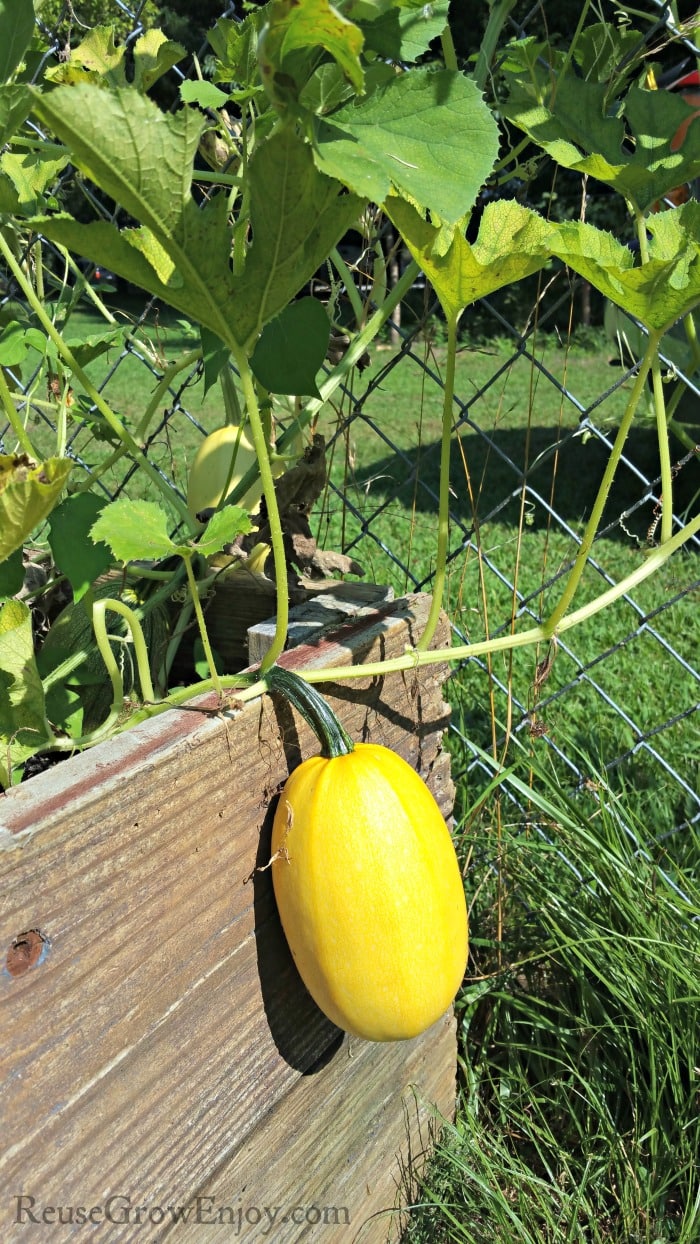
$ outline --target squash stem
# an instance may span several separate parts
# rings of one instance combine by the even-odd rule
[[[429,648],[438,623],[445,593],[446,571],[449,539],[450,459],[457,339],[457,316],[453,315],[447,321],[448,337],[442,423],[439,496],[437,554],[433,577],[433,592],[430,612],[424,631],[416,645],[419,652]]]
[[[307,682],[291,671],[274,664],[266,671],[264,678],[268,691],[282,696],[297,710],[316,735],[321,744],[323,756],[330,759],[348,754],[354,750],[353,742],[323,697]]]

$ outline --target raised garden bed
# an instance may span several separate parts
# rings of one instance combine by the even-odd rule
[[[157,717],[10,790],[0,800],[0,905],[5,966],[1,985],[7,1018],[1,1055],[4,1090],[3,1240],[22,1239],[49,1222],[52,1242],[74,1238],[77,1209],[94,1210],[91,1238],[111,1240],[197,1238],[208,1224],[207,1239],[261,1238],[267,1208],[278,1217],[267,1238],[380,1241],[399,1235],[400,1212],[440,1117],[453,1114],[456,1066],[455,1023],[450,1013],[415,1041],[376,1045],[343,1035],[318,1011],[297,976],[277,919],[267,864],[272,809],[288,770],[319,746],[296,713],[266,697],[223,716],[211,695]],[[428,666],[384,680],[358,679],[322,689],[352,737],[388,744],[419,770],[449,817],[454,793],[442,738],[449,714],[440,692],[445,666]],[[296,669],[374,660],[400,654],[424,628],[430,598],[420,594],[392,602],[284,655],[281,664]],[[433,642],[450,642],[444,617]],[[187,1221],[173,1222],[178,1206],[191,1207]]]

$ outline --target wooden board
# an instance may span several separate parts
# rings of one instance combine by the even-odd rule
[[[235,1238],[230,1222],[208,1227],[208,1239],[261,1238],[253,1210],[266,1205],[342,1207],[352,1223],[326,1224],[322,1239],[385,1241],[391,1219],[369,1216],[395,1207],[402,1163],[421,1146],[433,1105],[449,1116],[454,1104],[456,1056],[454,1029],[450,1016],[415,1042],[377,1045],[344,1038],[317,1010],[297,976],[276,916],[269,873],[253,871],[267,861],[273,802],[291,766],[317,748],[297,714],[266,697],[223,719],[209,696],[181,710],[173,710],[55,768],[0,797],[0,949],[0,1070],[3,1155],[0,1161],[0,1228],[3,1241],[37,1234],[37,1215],[52,1241],[69,1240],[86,1228],[59,1222],[56,1208],[93,1210],[89,1239],[130,1240],[146,1225],[145,1239],[202,1238],[202,1222],[173,1222],[169,1206],[189,1206],[199,1194],[252,1212]],[[423,773],[447,816],[453,802],[448,758],[440,745],[448,714],[440,692],[445,666],[381,680],[360,679],[325,689],[351,735],[391,745]],[[429,598],[417,595],[394,603],[314,645],[284,654],[289,667],[334,665],[399,653],[421,633]],[[315,1223],[289,1221],[270,1235],[281,1243],[314,1237]],[[449,642],[445,621],[435,642]],[[113,1220],[104,1220],[110,1195]]]

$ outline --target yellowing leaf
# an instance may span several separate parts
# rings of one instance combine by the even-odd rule
[[[400,232],[413,256],[432,284],[448,319],[458,318],[465,307],[506,284],[510,284],[539,270],[551,256],[550,242],[554,231],[540,216],[512,201],[503,200],[488,205],[484,212],[476,242],[471,246],[461,234],[456,233],[446,252],[440,248],[441,230],[423,219],[412,205],[392,195],[385,205],[385,210]]]
[[[40,465],[35,464],[25,455],[0,455],[0,562],[12,554],[50,513],[58,500],[72,467],[72,462],[67,459],[50,459]]]
[[[14,768],[40,749],[51,739],[51,733],[46,721],[43,686],[35,663],[31,615],[26,603],[11,599],[0,607],[0,784],[6,787],[10,785]]]

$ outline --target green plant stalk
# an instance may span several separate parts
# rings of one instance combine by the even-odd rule
[[[108,609],[122,616],[130,629],[138,672],[142,698],[148,702],[156,699],[151,679],[149,655],[141,624],[135,612],[122,601],[114,598],[107,598],[93,603],[93,625],[97,636],[98,627],[103,643],[99,646],[106,664],[105,652],[108,651],[114,660],[106,635],[105,613]]]
[[[201,604],[197,582],[192,567],[192,556],[185,556],[184,561],[190,592],[190,597],[198,625],[203,648],[210,672],[213,686],[219,696],[223,696],[223,689],[220,683],[220,677],[217,671]]]
[[[660,538],[662,543],[671,537],[672,531],[672,473],[667,420],[660,361],[657,355],[662,333],[653,335],[650,333],[645,359],[649,349],[649,345],[653,339],[654,347],[651,359],[651,373],[659,452],[661,485],[661,503],[662,509]],[[642,265],[649,262],[650,257],[645,218],[642,212],[633,204],[632,206]]]
[[[69,252],[63,247],[56,244],[58,251],[79,283],[80,294],[85,293],[105,320],[114,326],[119,323],[115,315],[109,310],[85,276]]]
[[[561,622],[572,601],[582,577],[589,554],[599,527],[612,484],[653,358],[658,348],[659,332],[649,335],[646,349],[626,408],[622,417],[616,438],[608,459],[603,477],[572,568],[559,601],[544,625],[546,638],[550,639],[560,627]]]
[[[242,426],[243,419],[237,390],[229,366],[225,365],[220,375],[222,392],[224,402],[225,418],[228,425],[237,425]]]
[[[455,46],[450,28],[448,23],[445,28],[441,36],[441,46],[445,67],[449,70],[456,72],[458,71],[458,66]]]
[[[668,427],[660,360],[656,352],[652,362],[651,370],[660,464],[661,494],[661,510],[660,539],[662,543],[669,539],[673,530],[673,499],[672,468]]]
[[[450,458],[456,359],[458,314],[447,318],[447,352],[443,399],[440,469],[437,551],[433,579],[433,587],[430,612],[423,632],[416,645],[418,651],[425,651],[430,645],[438,623],[445,593],[446,569],[449,537]]]
[[[167,646],[163,660],[163,674],[166,680],[169,678],[172,667],[184,635],[188,628],[194,608],[190,594],[189,593],[177,612],[177,617],[173,631]],[[201,590],[202,584],[198,584],[198,591]]]
[[[92,608],[92,621],[96,644],[104,662],[112,687],[112,706],[107,718],[96,730],[78,738],[56,738],[51,745],[51,750],[70,751],[90,746],[105,739],[112,731],[124,709],[124,692],[122,676],[112,651],[107,632],[105,617],[107,609],[120,614],[126,620],[132,638],[142,697],[146,701],[155,702],[155,695],[151,678],[148,651],[140,622],[134,611],[122,602],[113,598],[95,601]]]
[[[64,376],[63,380],[61,396],[58,406],[56,421],[56,456],[62,458],[65,454],[67,438],[67,411],[69,386]]]
[[[4,374],[4,369],[0,367],[0,403],[21,449],[33,460],[38,460],[24,425],[20,418]]]
[[[296,671],[299,677],[312,684],[349,681],[355,678],[378,678],[435,664],[459,663],[472,658],[539,644],[551,640],[552,636],[542,624],[516,634],[508,634],[474,643],[424,651],[408,647],[404,655],[376,662]],[[667,541],[650,552],[641,565],[598,597],[568,614],[559,624],[557,634],[563,633],[589,620],[658,571],[689,539],[700,532],[700,514]],[[190,702],[193,698],[216,690],[212,679],[206,679],[185,688],[179,688],[157,704],[137,711],[122,728],[126,729],[161,712]],[[262,665],[259,678],[251,682],[251,675],[223,675],[218,680],[221,691],[234,693],[237,707],[257,698],[268,690]]]
[[[480,48],[473,75],[477,86],[483,91],[504,25],[510,13],[515,6],[516,0],[492,0],[489,16],[485,32],[480,41]]]
[[[364,316],[364,306],[358,290],[347,265],[335,246],[331,252],[331,259],[344,285],[353,310],[357,327],[361,327]]]
[[[247,358],[242,347],[231,341],[232,353],[241,383],[252,438],[257,457],[259,474],[266,506],[274,566],[276,594],[276,626],[272,644],[264,659],[262,668],[267,668],[275,662],[285,646],[288,627],[289,603],[289,592],[284,539],[267,441],[253,377]]]
[[[119,438],[163,496],[176,511],[189,532],[194,533],[195,526],[185,504],[177,494],[164,480],[132,436],[127,431],[89,379],[47,314],[42,303],[16,261],[0,231],[0,250],[43,329],[56,346],[61,357],[82,386],[111,429]]]

